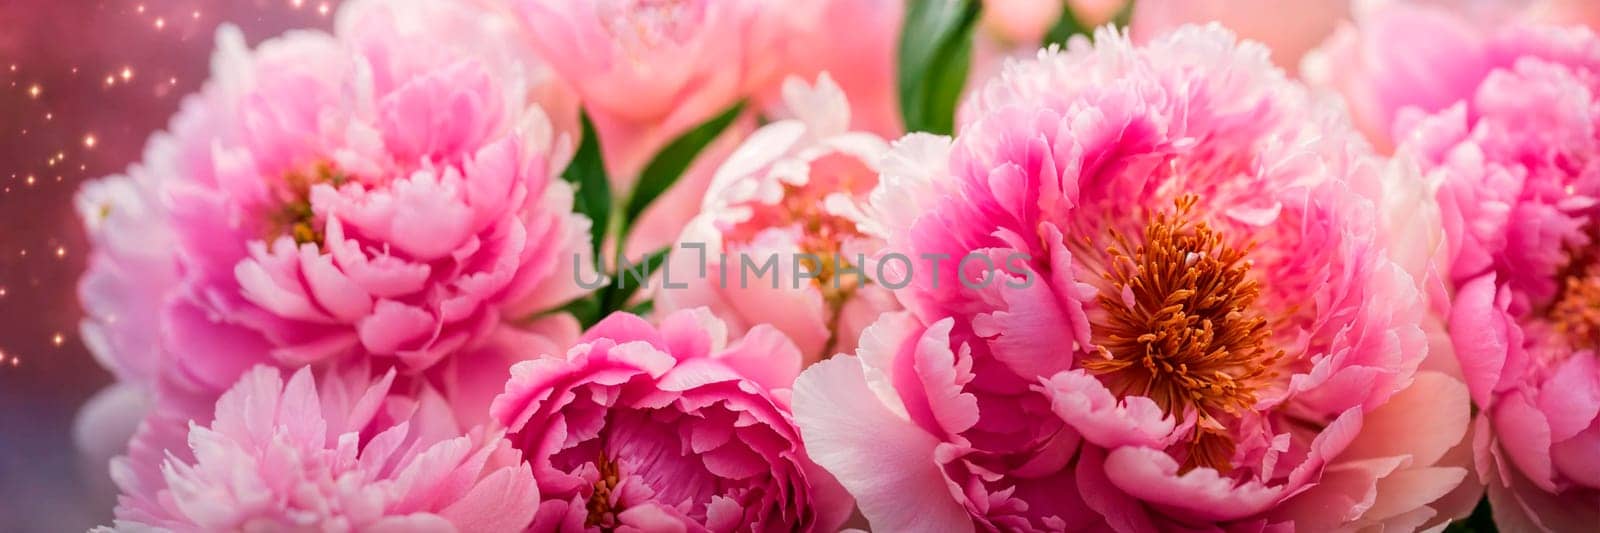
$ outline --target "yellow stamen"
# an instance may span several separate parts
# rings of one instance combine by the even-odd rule
[[[1175,201],[1176,211],[1153,216],[1144,229],[1143,243],[1135,247],[1125,235],[1113,230],[1108,269],[1103,275],[1112,290],[1102,292],[1096,302],[1104,312],[1094,325],[1094,340],[1101,357],[1088,359],[1083,366],[1103,378],[1115,394],[1148,396],[1167,413],[1182,417],[1191,408],[1198,417],[1183,470],[1204,466],[1228,472],[1234,445],[1218,417],[1231,417],[1254,407],[1257,392],[1275,375],[1275,364],[1285,354],[1271,346],[1269,322],[1251,307],[1259,293],[1259,285],[1248,277],[1250,266],[1243,249],[1232,248],[1206,223],[1190,219],[1197,197],[1186,196]]]
[[[297,244],[316,243],[321,244],[323,237],[310,204],[310,190],[316,185],[326,183],[338,188],[348,182],[349,178],[340,170],[325,162],[319,162],[311,167],[310,171],[292,171],[284,175],[282,193],[284,202],[281,208],[271,215],[268,231],[269,238],[285,234],[293,238]]]
[[[585,523],[585,527],[596,527],[607,533],[614,531],[619,522],[617,516],[622,510],[618,502],[614,502],[614,492],[620,480],[620,469],[616,461],[607,458],[602,450],[597,456],[595,463],[599,474],[593,485],[593,492],[587,501],[586,506],[588,513]]]

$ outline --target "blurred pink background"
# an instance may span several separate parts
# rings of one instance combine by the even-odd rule
[[[74,412],[111,377],[91,359],[78,338],[75,284],[84,264],[84,238],[71,204],[73,193],[84,180],[120,171],[139,156],[146,138],[164,125],[185,94],[195,91],[206,78],[214,28],[223,22],[239,25],[252,43],[294,27],[328,28],[337,0],[0,0],[0,532],[78,531],[110,522],[114,494],[104,465],[85,461],[76,452],[71,435]]]

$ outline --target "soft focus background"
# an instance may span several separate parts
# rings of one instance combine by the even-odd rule
[[[103,466],[78,459],[71,438],[73,413],[111,377],[91,359],[78,337],[75,283],[83,268],[84,238],[72,206],[73,193],[84,180],[120,171],[139,156],[146,137],[163,126],[185,95],[198,89],[207,73],[214,31],[222,22],[241,26],[252,44],[293,27],[328,28],[337,0],[0,0],[0,530],[8,533],[78,531],[110,521],[114,495]]]

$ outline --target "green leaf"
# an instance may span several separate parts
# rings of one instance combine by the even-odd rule
[[[713,118],[675,139],[659,152],[644,168],[626,204],[620,239],[625,239],[633,224],[647,207],[679,180],[690,165],[707,145],[713,141],[737,118],[745,106],[741,101]]]
[[[907,10],[899,47],[898,81],[901,110],[907,130],[949,134],[953,132],[955,107],[965,83],[970,61],[972,34],[981,7],[976,0],[911,0]]]
[[[604,316],[598,296],[592,294],[571,301],[556,309],[544,314],[561,313],[568,313],[578,320],[583,330],[587,329],[596,323]]]
[[[600,254],[609,226],[612,199],[600,143],[594,127],[586,112],[581,115],[582,135],[576,154],[561,176],[576,187],[575,211],[586,216],[593,222],[591,229],[593,250],[596,261],[600,262]]]
[[[622,270],[620,260],[618,265],[619,269],[613,276],[613,283],[604,289],[603,308],[606,312],[621,310],[627,306],[630,300],[645,284],[649,283],[652,275],[662,267],[672,247],[668,246],[655,251],[649,254],[627,271]],[[628,283],[632,279],[632,286]]]
[[[631,307],[626,310],[628,313],[640,316],[648,315],[654,311],[654,299],[642,301],[638,304]]]

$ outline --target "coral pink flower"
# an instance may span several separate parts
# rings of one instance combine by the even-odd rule
[[[780,56],[777,46],[782,36],[782,19],[777,4],[768,0],[721,1],[703,0],[660,2],[641,0],[517,0],[538,50],[577,91],[601,138],[614,187],[625,191],[652,155],[672,138],[709,119],[741,99],[763,88],[776,75]]]
[[[672,250],[664,285],[657,289],[656,308],[663,312],[706,306],[738,335],[759,324],[771,324],[795,342],[808,363],[842,352],[852,352],[861,330],[884,312],[899,308],[890,293],[869,281],[871,266],[865,262],[883,243],[858,227],[867,193],[877,184],[877,162],[888,150],[888,143],[873,134],[847,131],[851,111],[840,88],[826,74],[812,87],[793,77],[784,86],[788,112],[797,118],[772,123],[755,132],[718,170],[700,216],[691,222]],[[769,261],[774,266],[759,274]]]
[[[1064,0],[983,0],[980,25],[1002,42],[1037,46],[1051,27],[1055,24],[1062,14],[1065,4]]]
[[[354,356],[382,358],[376,369],[397,366],[405,380],[425,370],[448,395],[457,391],[459,373],[474,367],[503,378],[510,361],[489,365],[452,359],[518,333],[502,330],[578,295],[572,265],[587,265],[588,221],[572,213],[572,190],[557,177],[571,142],[557,139],[536,100],[549,94],[550,79],[516,35],[517,19],[460,1],[414,0],[402,2],[352,2],[340,8],[336,35],[296,31],[248,51],[237,29],[221,29],[212,80],[183,106],[168,132],[156,136],[144,167],[135,167],[133,184],[154,189],[117,194],[120,200],[89,190],[79,203],[92,228],[136,218],[153,229],[142,238],[176,252],[134,254],[109,230],[82,288],[92,330],[123,372],[141,380],[157,368],[164,388],[195,394],[205,406],[250,366],[264,361],[293,367]],[[564,324],[561,318],[535,322],[539,332]]]
[[[175,531],[264,530],[429,531],[520,531],[531,522],[540,497],[530,470],[500,433],[475,430],[464,436],[436,413],[449,413],[437,395],[417,400],[388,395],[394,372],[369,384],[366,372],[321,379],[320,388],[308,367],[297,371],[285,384],[278,369],[262,366],[248,372],[218,401],[213,422],[188,428],[186,449],[167,449],[157,485],[122,487],[151,492],[124,492],[117,528],[129,530],[152,528]],[[122,460],[113,470],[151,469],[153,465],[131,465]]]
[[[537,531],[624,530],[655,531],[834,531],[850,511],[849,500],[837,483],[808,460],[788,413],[788,386],[800,369],[800,354],[778,331],[760,325],[733,345],[726,345],[726,327],[701,309],[665,315],[659,329],[630,314],[615,314],[594,327],[565,355],[519,363],[493,408],[494,416],[511,428],[510,439],[526,454],[544,498],[532,527]]]
[[[982,0],[981,27],[1004,43],[1037,47],[1049,31],[1064,15],[1064,9],[1068,10],[1080,25],[1091,28],[1108,23],[1126,6],[1128,0]]]
[[[1141,0],[1134,3],[1130,30],[1136,41],[1145,42],[1187,24],[1219,23],[1235,32],[1242,38],[1261,42],[1269,48],[1274,63],[1292,73],[1297,69],[1303,56],[1323,41],[1348,16],[1352,0],[1302,0],[1291,2],[1275,0]]]
[[[1403,141],[1397,153],[1420,162],[1438,188],[1437,200],[1444,227],[1443,271],[1454,298],[1448,315],[1451,339],[1480,414],[1475,431],[1479,473],[1487,484],[1496,522],[1504,529],[1516,531],[1572,531],[1590,529],[1600,521],[1600,365],[1595,352],[1600,343],[1600,268],[1595,251],[1600,232],[1600,39],[1585,28],[1507,27],[1485,42],[1485,69],[1460,101],[1435,114],[1418,118],[1418,107],[1404,111],[1394,131]]]
[[[850,106],[850,129],[888,137],[903,134],[898,98],[896,74],[900,32],[906,6],[904,0],[818,0],[796,3],[785,16],[792,20],[793,27],[785,40],[785,66],[790,76],[813,79],[823,72],[835,80],[848,98]],[[780,111],[783,106],[782,84],[770,84],[765,100]]]
[[[887,530],[1117,530],[1416,527],[1441,523],[1461,510],[1444,504],[1469,471],[1444,460],[1461,443],[1469,422],[1465,387],[1446,372],[1416,372],[1429,349],[1421,322],[1427,309],[1412,277],[1377,242],[1374,201],[1363,195],[1385,171],[1334,106],[1320,105],[1269,63],[1266,50],[1214,27],[1182,29],[1141,49],[1111,29],[1008,69],[967,103],[973,115],[954,140],[914,134],[895,145],[868,215],[889,232],[888,253],[913,259],[897,262],[910,286],[895,292],[909,311],[887,315],[864,332],[855,357],[837,357],[810,367],[795,383],[795,415],[812,457],[849,489],[874,527]]]
[[[781,48],[791,28],[784,10],[771,0],[657,2],[640,0],[514,0],[528,26],[528,34],[539,52],[576,91],[600,136],[614,194],[626,198],[644,167],[669,141],[719,114],[743,98],[761,95],[777,78],[784,55]],[[682,177],[640,216],[627,243],[619,243],[626,256],[636,260],[672,242],[696,213],[715,167],[752,128],[755,119],[747,112],[698,156]]]
[[[1562,0],[1525,3],[1473,2],[1462,0],[1437,0],[1422,2],[1388,1],[1360,2],[1352,14],[1353,22],[1341,25],[1320,47],[1306,55],[1302,72],[1308,82],[1337,90],[1344,98],[1359,128],[1381,149],[1388,152],[1399,139],[1394,136],[1407,108],[1418,108],[1411,113],[1435,113],[1469,97],[1492,70],[1509,67],[1522,55],[1562,54],[1559,50],[1536,50],[1514,28],[1518,21],[1557,25],[1582,24],[1594,22],[1594,9],[1578,9]]]

